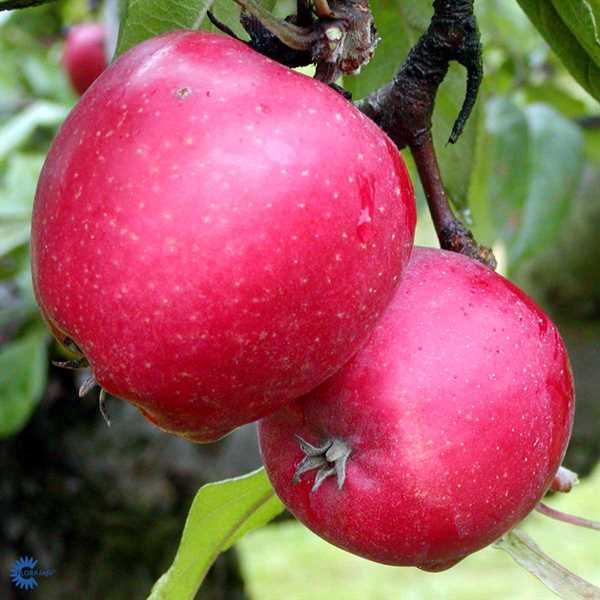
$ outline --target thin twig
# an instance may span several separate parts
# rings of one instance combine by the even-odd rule
[[[255,0],[235,0],[238,5],[245,11],[259,20],[262,25],[269,31],[278,37],[280,41],[291,48],[298,50],[310,50],[313,44],[317,41],[318,37],[311,29],[303,27],[299,27],[288,22],[283,21],[275,17]]]
[[[536,508],[537,511],[544,515],[557,520],[577,526],[587,528],[598,531],[600,531],[600,522],[597,522],[559,511],[548,506],[540,502]]]

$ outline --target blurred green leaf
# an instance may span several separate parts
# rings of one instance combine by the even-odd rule
[[[600,66],[600,33],[598,29],[600,25],[600,4],[599,0],[570,0],[568,3],[563,0],[552,0],[553,6],[562,19],[581,45],[598,66]]]
[[[7,162],[7,166],[0,190],[0,222],[7,217],[16,217],[23,216],[29,219],[35,194],[38,179],[44,160],[44,155],[12,154]]]
[[[31,212],[38,177],[43,161],[43,157],[38,155],[29,156],[16,153],[9,158],[6,171],[0,191],[0,257],[29,241]]]
[[[248,532],[267,523],[284,510],[284,506],[275,495],[264,469],[262,468],[244,476],[203,486],[196,495],[187,519],[178,551],[172,566],[154,585],[148,600],[193,600],[208,570],[219,554],[227,549]]]
[[[178,29],[190,29],[197,28],[204,18],[213,0],[129,0],[125,9],[125,13],[121,25],[117,46],[117,56],[144,40],[166,32]]]
[[[537,103],[549,104],[566,117],[575,118],[586,114],[586,105],[581,99],[569,93],[569,91],[558,85],[556,81],[549,80],[540,85],[526,85],[523,89],[524,95],[528,104]]]
[[[488,110],[488,129],[492,136],[493,161],[487,188],[489,206],[495,220],[499,237],[506,242],[510,269],[515,270],[520,263],[546,247],[556,238],[564,218],[569,210],[571,197],[576,191],[583,163],[583,139],[580,129],[574,124],[546,105],[537,104],[521,109],[507,99],[497,99],[490,103]]]
[[[488,186],[493,166],[493,158],[490,148],[492,142],[490,133],[486,129],[484,111],[479,111],[478,116],[480,120],[475,141],[473,165],[468,193],[468,217],[467,221],[477,240],[481,243],[491,247],[496,238],[496,226],[488,197]]]
[[[600,129],[594,128],[584,129],[585,146],[587,159],[595,163],[600,163]]]
[[[9,436],[17,432],[25,425],[33,411],[46,385],[47,371],[47,365],[46,346],[47,336],[43,328],[36,328],[25,336],[4,346],[0,351],[0,438]]]
[[[594,62],[598,55],[596,46],[598,39],[594,19],[598,12],[598,5],[597,0],[538,0],[518,0],[519,4],[540,32],[550,46],[561,59],[573,76],[591,95],[600,101],[600,62]],[[578,16],[586,16],[580,21]],[[567,22],[563,18],[563,14],[567,17]]]
[[[14,219],[4,218],[0,222],[0,256],[6,254],[29,240],[30,230],[30,223],[29,218],[18,218]]]
[[[37,101],[6,122],[0,129],[0,161],[4,160],[10,153],[14,151],[28,139],[35,129],[41,126],[55,127],[61,123],[66,117],[69,111],[67,107],[58,104],[42,101]]]

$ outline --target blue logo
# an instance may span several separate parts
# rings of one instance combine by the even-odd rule
[[[56,572],[52,569],[39,570],[35,568],[39,562],[30,556],[21,556],[13,565],[10,572],[10,577],[14,585],[18,588],[25,590],[30,590],[35,588],[39,585],[36,577],[49,577]]]

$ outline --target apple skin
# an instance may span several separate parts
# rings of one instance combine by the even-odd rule
[[[218,439],[236,427],[266,415],[317,386],[340,368],[363,344],[392,295],[411,252],[416,218],[413,191],[404,162],[388,137],[341,96],[319,82],[278,65],[229,37],[181,30],[149,40],[126,53],[108,68],[74,108],[55,140],[41,174],[33,212],[32,257],[34,288],[43,313],[59,338],[69,337],[88,359],[98,383],[112,395],[134,402],[159,427],[202,443]]]
[[[63,52],[63,64],[73,88],[81,96],[107,67],[107,61],[105,47],[105,39],[106,35],[104,26],[99,23],[88,22],[75,25],[68,30]]]
[[[398,290],[365,346],[342,370],[310,394],[258,423],[260,447],[270,481],[289,510],[315,533],[343,549],[381,563],[416,566],[432,572],[448,568],[467,555],[490,544],[522,520],[535,507],[549,487],[566,451],[574,414],[574,390],[568,358],[559,333],[548,317],[520,290],[498,274],[461,255],[433,249],[416,248]],[[315,445],[333,437],[345,441],[352,450],[346,465],[346,479],[340,490],[334,477],[329,477],[311,494],[315,471],[304,473],[296,485],[291,481],[302,456],[296,435]]]

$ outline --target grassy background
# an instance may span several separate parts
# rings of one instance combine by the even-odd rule
[[[493,548],[487,548],[469,557],[450,570],[435,575],[412,568],[388,567],[364,560],[331,546],[296,521],[271,525],[248,535],[238,545],[248,589],[253,600],[383,600],[393,599],[412,600],[549,600],[557,598],[537,580],[515,564],[507,554]],[[600,533],[568,525],[533,512],[522,526],[547,553],[570,569],[600,587]],[[561,494],[548,499],[547,503],[557,509],[600,521],[600,466],[570,494]]]

